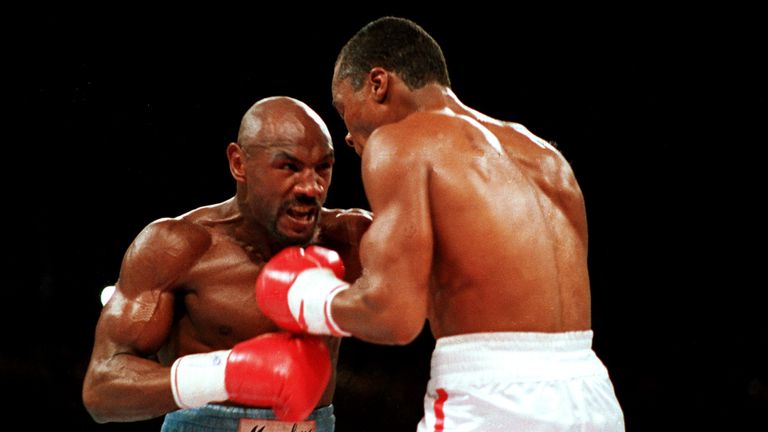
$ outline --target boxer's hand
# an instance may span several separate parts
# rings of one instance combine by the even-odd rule
[[[343,263],[335,251],[317,246],[310,246],[306,250],[300,247],[289,247],[282,250],[264,265],[256,281],[256,297],[262,312],[280,326],[288,331],[338,336],[347,336],[350,334],[340,329],[331,316],[331,304],[334,296],[350,286],[342,279],[344,272]]]
[[[175,361],[171,370],[171,382],[174,399],[180,408],[195,408],[210,402],[230,401],[248,406],[272,408],[279,420],[287,421],[299,421],[307,418],[319,401],[327,386],[331,375],[330,355],[325,343],[320,337],[282,333],[270,333],[259,336],[236,345],[230,350],[184,356]]]
[[[345,268],[342,260],[336,251],[318,246],[312,246],[306,247],[305,252],[306,256],[314,259],[322,267],[330,268],[338,279],[343,279],[345,274]]]

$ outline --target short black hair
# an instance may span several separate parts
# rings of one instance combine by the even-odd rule
[[[444,56],[442,50],[436,41],[419,25],[405,18],[386,16],[371,22],[357,32],[342,49],[337,59],[337,78],[342,81],[347,78],[352,78],[352,86],[356,91],[362,87],[364,78],[372,68],[378,66],[397,73],[410,89],[419,89],[432,81],[450,88],[450,81]]]

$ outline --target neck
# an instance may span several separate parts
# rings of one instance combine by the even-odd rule
[[[448,87],[433,83],[416,90],[410,92],[411,105],[413,110],[418,112],[448,110],[457,114],[467,114],[474,111],[462,103],[451,89]]]
[[[232,201],[230,207],[234,223],[230,232],[233,239],[239,243],[250,255],[260,257],[264,262],[283,247],[274,243],[271,235],[267,232],[267,228],[263,226],[252,218],[248,216],[252,214],[245,200],[238,194]]]

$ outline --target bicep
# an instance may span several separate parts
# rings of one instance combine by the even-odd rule
[[[156,353],[166,341],[171,329],[174,307],[175,286],[192,265],[198,254],[192,243],[184,240],[174,225],[160,224],[145,229],[133,242],[124,256],[115,293],[108,303],[104,306],[97,328],[97,342],[101,341],[118,349],[136,354],[148,355]]]
[[[386,155],[375,160],[365,160],[363,164],[363,174],[366,191],[374,216],[372,224],[362,239],[360,255],[365,274],[377,288],[393,293],[399,298],[405,294],[413,301],[418,301],[419,309],[426,308],[427,291],[433,251],[433,240],[428,190],[429,166],[416,155]]]
[[[103,345],[115,354],[120,352],[146,356],[156,353],[163,345],[169,334],[173,317],[173,293],[162,289],[147,289],[138,294],[127,295],[118,281],[116,292],[104,307],[97,325],[96,338],[97,345]]]
[[[160,290],[148,289],[136,292],[137,288],[117,281],[115,292],[103,308],[96,327],[93,351],[88,371],[83,388],[98,395],[102,385],[125,380],[136,375],[148,377],[149,371],[157,367],[156,361],[152,360],[166,341],[170,332],[173,315],[173,298],[169,293],[163,294]]]

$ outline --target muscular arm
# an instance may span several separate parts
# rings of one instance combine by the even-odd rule
[[[370,342],[388,344],[406,344],[413,340],[422,329],[427,315],[429,277],[433,250],[432,230],[428,194],[429,168],[415,143],[404,142],[407,137],[377,133],[370,138],[362,160],[363,179],[368,200],[375,216],[360,245],[360,257],[363,268],[362,276],[347,290],[341,292],[334,299],[331,312],[339,326],[359,338]]]
[[[172,220],[163,220],[152,223],[140,233],[129,248],[124,257],[114,295],[103,309],[96,328],[93,352],[83,386],[83,402],[96,422],[143,420],[156,417],[176,409],[170,386],[170,368],[160,364],[154,357],[167,340],[171,330],[173,315],[174,293],[172,289],[207,247],[209,238],[187,222]]]
[[[327,209],[323,208],[321,222],[321,233],[317,244],[334,250],[340,254],[346,270],[345,275],[345,281],[353,282],[360,277],[362,270],[359,258],[359,249],[362,236],[370,226],[372,219],[371,212],[358,208],[346,209]]]

